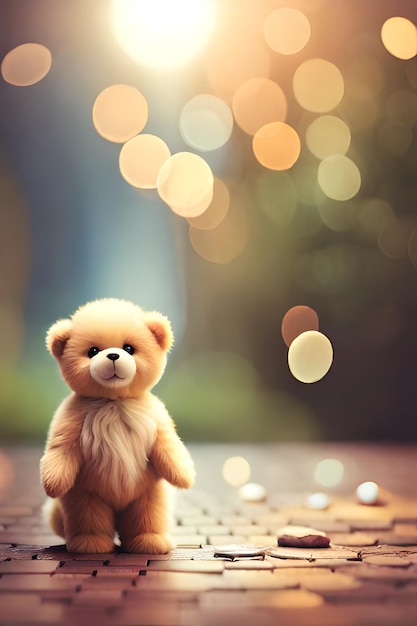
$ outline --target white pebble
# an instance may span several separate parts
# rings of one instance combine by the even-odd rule
[[[326,510],[329,506],[330,503],[329,498],[326,494],[321,492],[317,492],[312,494],[308,496],[305,503],[307,508],[317,510]]]
[[[261,502],[265,501],[266,497],[266,490],[264,486],[260,484],[254,483],[247,483],[239,488],[239,496],[243,501],[248,502]]]
[[[379,493],[379,488],[376,482],[368,481],[361,484],[357,487],[356,494],[360,503],[365,504],[374,504],[378,501]]]

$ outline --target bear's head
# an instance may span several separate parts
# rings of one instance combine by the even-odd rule
[[[88,303],[80,307],[70,318],[59,320],[49,328],[46,338],[47,346],[52,355],[57,359],[63,378],[72,390],[78,394],[89,397],[106,397],[112,399],[138,397],[143,391],[151,388],[160,380],[166,365],[167,353],[174,341],[170,323],[166,317],[156,312],[147,312],[129,301],[112,298],[103,298]]]

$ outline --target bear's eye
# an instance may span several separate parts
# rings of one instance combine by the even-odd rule
[[[96,346],[92,346],[88,351],[88,356],[90,359],[92,358],[100,352],[100,349]]]
[[[133,355],[135,351],[133,347],[129,344],[124,344],[123,346],[123,350],[125,350],[128,354]]]

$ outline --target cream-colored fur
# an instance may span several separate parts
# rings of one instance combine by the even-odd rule
[[[74,391],[59,406],[52,421],[44,454],[40,464],[42,482],[48,495],[55,499],[50,512],[50,522],[54,531],[65,538],[68,550],[78,552],[106,552],[113,549],[115,531],[118,535],[125,551],[155,553],[168,551],[174,545],[168,533],[170,511],[167,492],[168,482],[177,487],[189,489],[194,479],[194,466],[188,451],[176,433],[174,424],[163,403],[150,392],[150,387],[161,377],[172,338],[169,322],[157,313],[149,314],[128,302],[112,299],[93,302],[79,309],[70,320],[61,320],[50,328],[47,338],[48,347],[59,363],[63,376]],[[115,369],[119,359],[128,363],[127,368]],[[99,347],[99,352],[91,357],[91,345]],[[134,364],[134,375],[123,376]],[[97,365],[94,369],[91,365],[95,358]],[[129,353],[119,352],[124,350],[129,345]]]

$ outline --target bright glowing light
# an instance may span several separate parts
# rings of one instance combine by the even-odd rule
[[[338,105],[342,98],[344,93],[344,81],[341,73],[337,66],[326,60],[318,58],[314,58],[303,62],[297,69],[294,75],[293,82],[294,95],[299,103],[304,109],[314,112],[321,113],[329,111]]]
[[[359,169],[353,161],[344,155],[331,155],[323,160],[320,164],[318,170],[318,182],[322,190],[326,196],[334,200],[343,201],[354,197],[359,191],[361,184],[361,175]]]
[[[251,471],[250,465],[246,459],[240,456],[235,456],[227,459],[223,466],[223,479],[229,484],[233,486],[239,486],[247,483],[250,477]]]
[[[381,39],[386,49],[394,56],[400,59],[407,60],[413,58],[417,53],[417,28],[411,21],[403,17],[390,17],[383,25],[381,31]]]
[[[175,213],[184,217],[195,217],[202,214],[212,202],[214,178],[210,167],[201,157],[189,152],[179,152],[166,160],[159,171],[157,178],[157,189],[160,196]]]
[[[199,53],[204,46],[211,32],[214,21],[213,1],[208,0],[113,0],[110,9],[110,21],[118,44],[126,53],[138,63],[152,68],[167,69],[182,66]]]
[[[261,127],[268,123],[285,120],[287,112],[287,102],[285,94],[279,85],[273,81],[266,78],[258,77],[252,78],[245,82],[238,88],[233,97],[232,106],[235,119],[240,128],[250,135],[254,135]]]
[[[306,45],[310,38],[311,30],[309,19],[301,11],[291,8],[281,8],[273,11],[267,18],[264,25],[264,33],[265,39],[270,48],[279,53],[285,55],[291,55],[297,53]]]
[[[119,165],[121,173],[125,180],[134,187],[145,189],[149,189],[156,188],[157,182],[157,176],[163,164],[171,155],[170,151],[166,143],[159,137],[149,134],[139,134],[124,144],[120,152],[119,159]]]
[[[210,94],[201,94],[190,99],[183,108],[180,119],[180,128],[181,134],[185,142],[192,147],[199,150],[208,151],[217,149],[224,145],[229,139],[231,135],[233,127],[233,117],[229,106],[222,100]]]
[[[344,472],[344,467],[342,462],[336,459],[333,459],[324,459],[320,461],[315,469],[314,477],[317,482],[322,485],[328,487],[333,487],[340,483],[343,478]]]
[[[301,144],[300,139],[296,131],[290,126],[282,122],[272,122],[260,128],[253,138],[252,146],[255,157],[262,165],[270,169],[279,171],[286,170],[292,167],[299,157],[301,149]]]
[[[345,154],[349,148],[351,140],[351,133],[347,124],[339,118],[331,115],[325,115],[317,118],[309,125],[306,131],[306,142],[309,149],[318,159],[323,159],[334,154]]]
[[[30,86],[42,80],[48,73],[51,67],[52,61],[52,57],[49,49],[42,45],[37,43],[28,43],[17,46],[6,54],[1,64],[1,73],[4,80],[12,85],[21,86]]]
[[[106,139],[118,143],[124,143],[140,132],[147,123],[148,115],[148,105],[146,99],[137,89],[130,85],[122,84],[113,84],[102,91],[97,97],[94,103],[92,113],[93,123],[98,133]]]
[[[313,383],[319,381],[326,375],[330,368],[333,360],[333,349],[330,340],[323,334],[315,330],[310,330],[302,333],[295,338],[289,347],[288,356],[288,362],[289,368],[293,376],[298,380],[305,383]]]
[[[288,310],[286,314],[284,315],[281,326],[281,331],[285,344],[289,347],[295,338],[304,332],[311,330],[319,331],[319,319],[315,310],[310,307],[303,305],[297,305]]]
[[[377,503],[379,496],[379,488],[376,482],[368,481],[361,484],[357,487],[356,494],[360,503],[369,505]]]

